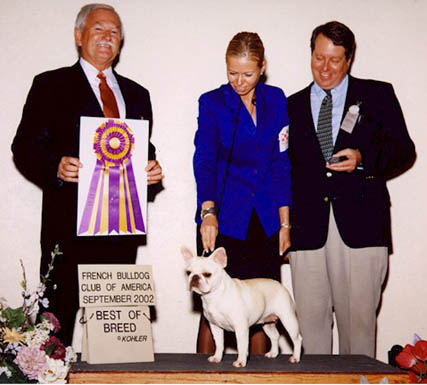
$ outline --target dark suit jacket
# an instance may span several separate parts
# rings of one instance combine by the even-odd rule
[[[362,157],[363,170],[356,170],[351,173],[331,171],[325,168],[325,163],[317,138],[310,105],[310,91],[311,85],[290,97],[288,107],[290,119],[290,130],[289,151],[292,167],[292,186],[293,206],[291,214],[293,228],[291,233],[293,249],[298,250],[321,248],[327,240],[330,207],[332,203],[339,232],[345,244],[353,248],[391,245],[390,214],[390,199],[386,184],[387,180],[401,173],[411,166],[415,159],[415,146],[409,136],[399,103],[390,84],[377,81],[357,79],[350,76],[345,106],[343,116],[347,112],[350,106],[360,102],[360,118],[351,135],[340,129],[335,145],[334,153],[346,148],[360,149]]]
[[[12,145],[15,164],[25,177],[40,187],[43,191],[42,228],[42,245],[47,242],[51,244],[75,239],[77,215],[77,184],[63,182],[57,179],[57,170],[60,159],[64,156],[79,157],[79,134],[80,116],[103,117],[103,112],[79,63],[72,66],[58,69],[40,74],[35,77],[24,107],[22,118]],[[133,81],[114,73],[119,84],[126,106],[126,118],[149,120],[151,132],[152,110],[148,91]],[[149,158],[155,159],[155,147],[150,143]],[[125,240],[121,237],[109,237],[112,241]],[[106,237],[95,237],[102,240]]]

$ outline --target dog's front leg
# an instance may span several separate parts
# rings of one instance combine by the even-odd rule
[[[238,325],[235,330],[236,340],[237,344],[238,356],[237,360],[233,362],[233,367],[245,367],[247,363],[248,352],[249,340],[249,327],[244,325],[242,321],[242,324]]]
[[[208,360],[210,362],[217,363],[221,362],[223,354],[224,348],[224,333],[223,329],[212,323],[210,323],[210,326],[216,347],[214,355],[209,357]]]

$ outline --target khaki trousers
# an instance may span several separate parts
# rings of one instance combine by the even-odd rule
[[[388,266],[388,251],[386,247],[371,247],[356,249],[347,247],[340,237],[331,207],[328,237],[325,247],[315,250],[302,250],[290,253],[290,260],[293,288],[298,318],[303,339],[303,346],[306,354],[332,354],[332,336],[333,310],[335,310],[339,339],[339,354],[362,354],[375,358],[376,340],[376,312],[381,296],[381,291]]]

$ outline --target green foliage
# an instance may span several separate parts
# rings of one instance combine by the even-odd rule
[[[35,380],[30,380],[26,377],[15,363],[11,362],[6,362],[4,361],[0,363],[0,367],[3,366],[7,367],[12,375],[9,379],[4,372],[0,377],[0,384],[4,384],[8,383],[12,384],[19,383],[19,384],[24,383],[37,383],[37,381]]]
[[[6,308],[6,309],[2,311],[2,316],[5,320],[5,322],[6,326],[10,329],[14,328],[17,329],[23,325],[26,320],[26,318],[22,307],[21,307],[13,309],[11,308]]]

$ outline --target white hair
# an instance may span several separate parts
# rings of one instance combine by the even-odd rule
[[[122,23],[120,17],[113,7],[111,5],[99,3],[91,3],[93,4],[88,4],[82,7],[76,18],[75,25],[75,29],[82,31],[86,23],[87,18],[89,14],[93,11],[97,9],[103,9],[108,10],[114,13],[117,17],[120,23],[121,40],[122,39],[123,40],[124,35]]]

